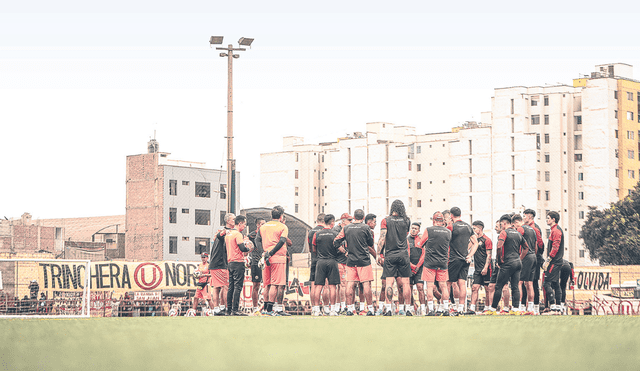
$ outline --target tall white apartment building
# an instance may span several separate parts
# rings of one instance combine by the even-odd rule
[[[558,211],[565,238],[565,257],[579,266],[594,265],[578,236],[590,207],[604,208],[628,194],[640,177],[640,82],[633,80],[632,66],[620,63],[597,65],[595,73],[573,80],[572,85],[496,88],[492,100],[491,111],[482,114],[482,124],[472,123],[448,132],[416,135],[416,128],[384,123],[367,123],[365,133],[358,132],[330,143],[306,144],[298,137],[285,137],[282,152],[261,154],[261,203],[266,206],[280,204],[311,225],[319,212],[339,214],[361,208],[380,217],[387,215],[391,202],[397,198],[403,200],[412,220],[429,221],[433,212],[457,206],[462,209],[464,221],[482,220],[487,231],[502,214],[531,208],[537,211],[536,222],[541,227],[545,245],[548,234],[546,215],[548,211]]]

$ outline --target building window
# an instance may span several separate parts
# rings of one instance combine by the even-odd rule
[[[549,106],[549,96],[544,96],[544,106]]]
[[[515,174],[512,174],[512,190],[515,190]]]
[[[408,170],[411,171],[412,169],[412,162],[410,161],[408,161]]]
[[[513,137],[511,137],[511,151],[514,152],[515,152],[515,138]]]
[[[421,152],[421,146],[417,146],[416,151],[417,154],[420,154]]]
[[[584,211],[579,211],[579,219],[584,219]]]
[[[514,99],[511,99],[511,114],[514,114]]]
[[[549,115],[544,115],[544,125],[549,125]]]
[[[296,153],[296,158],[295,162],[299,162],[299,153]]]
[[[298,196],[299,194],[299,187],[295,187],[295,196]]]
[[[421,164],[417,164],[417,171],[420,172],[421,170]]]
[[[549,163],[550,161],[550,155],[549,153],[545,153],[545,163]]]
[[[537,200],[539,201],[541,198],[541,192],[539,189],[537,192]]]
[[[540,115],[532,115],[531,118],[531,124],[534,125],[539,125],[540,123]]]
[[[574,154],[574,162],[582,162],[582,154]]]
[[[548,182],[550,181],[550,171],[545,171],[545,181]]]
[[[169,211],[169,223],[175,224],[176,222],[177,224],[177,208],[170,208]]]
[[[584,200],[584,192],[578,192],[578,199],[580,200]]]
[[[514,118],[511,118],[511,132],[514,133],[515,131],[515,125]]]
[[[515,209],[515,205],[516,203],[515,198],[515,194],[511,194],[512,202],[512,208]]]
[[[177,194],[177,180],[169,180],[169,195],[174,196],[178,195]]]
[[[469,173],[472,173],[473,171],[472,159],[469,159]]]
[[[578,181],[583,181],[583,173],[578,173]]]
[[[539,149],[541,148],[541,137],[540,133],[536,133],[536,148]]]
[[[224,219],[226,212],[227,211],[220,211],[220,226],[225,226],[225,222]]]
[[[546,190],[548,191],[545,191],[545,200],[548,201],[550,200],[550,191]]]
[[[615,169],[615,177],[618,178],[619,176],[619,169]]]
[[[575,120],[576,130],[581,130],[582,121],[582,117],[580,116],[575,116]]]
[[[627,92],[627,99],[631,101],[633,101],[633,93],[631,92]]]
[[[322,172],[321,178],[324,179],[324,172]]]
[[[627,120],[633,120],[633,115],[634,113],[630,111],[627,111]]]
[[[299,211],[299,204],[295,204],[295,213],[298,213]]]
[[[616,99],[617,101],[618,97],[618,92],[616,89],[614,92],[614,99]]]
[[[472,155],[472,148],[473,150],[472,145],[472,140],[469,140],[469,155]]]
[[[202,210],[196,209],[195,212],[195,224],[198,225],[210,225],[210,210]]]
[[[579,256],[580,258],[584,258],[585,256],[585,250],[581,249],[580,251],[579,249]]]
[[[545,140],[544,138],[545,144],[549,144],[550,142],[550,134],[546,133],[544,135]]]
[[[473,192],[473,178],[471,177],[469,177],[469,192]]]
[[[193,240],[195,241],[195,255],[199,255],[204,252],[209,252],[210,238],[205,238],[197,237]]]
[[[326,161],[325,160],[325,158],[323,154],[322,156],[322,162]]]
[[[177,254],[177,236],[170,236],[169,239],[169,254]]]
[[[189,181],[182,181],[182,185],[187,186],[189,185]]]
[[[635,171],[633,170],[628,170],[628,177],[631,179],[635,179]]]
[[[417,207],[422,207],[422,205],[421,200],[417,200]]]
[[[634,140],[634,131],[627,131],[627,139]]]
[[[473,210],[473,203],[472,196],[469,196],[469,210]]]
[[[411,189],[411,179],[408,179],[408,189]]]
[[[196,182],[195,185],[195,197],[206,198],[210,198],[210,194],[211,192],[210,187],[210,183],[206,182]]]
[[[188,214],[189,213],[189,209],[184,209],[183,207],[182,212],[184,214]]]
[[[219,191],[219,195],[220,199],[226,199],[226,185],[222,184],[220,184]]]
[[[541,179],[541,172],[539,171],[537,171],[537,181],[540,181]]]
[[[295,179],[299,179],[299,171],[297,170],[295,170]]]
[[[628,158],[630,159],[634,159],[635,157],[635,152],[632,150],[628,150]]]
[[[531,100],[531,106],[537,106],[538,104],[538,100],[533,98]]]
[[[417,189],[421,189],[421,182],[417,182]]]
[[[324,189],[321,190],[321,195],[324,196],[325,192],[324,193]]]

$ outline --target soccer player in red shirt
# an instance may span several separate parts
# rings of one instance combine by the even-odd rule
[[[200,299],[208,301],[212,310],[214,307],[207,289],[207,284],[211,275],[209,272],[209,265],[208,260],[209,254],[204,251],[201,255],[201,264],[196,268],[200,273],[197,279],[196,292],[194,299],[192,311],[196,312]]]
[[[409,235],[407,239],[409,249],[410,263],[412,274],[410,278],[410,289],[413,290],[413,286],[415,285],[417,289],[420,306],[420,315],[426,315],[426,305],[424,287],[424,282],[422,278],[425,251],[421,243],[420,230],[420,223],[414,222],[411,226]],[[414,305],[414,298],[412,292],[410,296],[412,304],[410,305]]]
[[[534,286],[533,288],[534,271],[537,266],[536,252],[537,246],[537,234],[534,228],[524,223],[523,219],[519,214],[515,214],[512,219],[516,228],[523,236],[529,248],[522,260],[522,269],[520,277],[520,289],[523,297],[520,308],[520,311],[528,315],[534,315]],[[527,295],[526,299],[527,303],[526,310],[523,303],[525,300],[524,294],[525,290]]]
[[[479,290],[482,285],[485,289],[485,297],[488,297],[488,286],[490,282],[492,270],[492,240],[484,234],[484,222],[477,220],[472,223],[472,227],[477,237],[478,247],[474,255],[474,269],[472,291],[470,308],[464,315],[474,315],[475,313]]]
[[[543,256],[544,250],[544,243],[542,238],[541,229],[534,221],[536,214],[535,210],[531,209],[526,209],[523,214],[524,223],[534,228],[537,236],[537,243],[536,256],[537,262],[534,271],[533,282],[534,300],[534,310],[535,314],[540,314],[540,284],[541,268],[545,260]]]
[[[562,229],[557,225],[560,218],[559,213],[552,211],[547,214],[546,221],[551,229],[547,247],[548,258],[545,262],[544,282],[544,286],[547,298],[549,302],[551,311],[555,314],[561,313],[562,292],[560,286],[560,274],[563,263],[564,247],[564,238]]]

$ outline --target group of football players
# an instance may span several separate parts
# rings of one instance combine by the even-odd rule
[[[381,221],[378,243],[373,242],[377,215],[364,213],[361,209],[355,210],[353,216],[343,213],[338,221],[333,214],[319,214],[314,228],[309,231],[308,239],[311,256],[310,289],[313,316],[398,315],[455,316],[459,315],[492,314],[536,315],[541,313],[560,314],[564,309],[567,281],[573,278],[572,266],[564,259],[564,239],[557,212],[549,212],[546,218],[550,231],[547,247],[547,258],[543,258],[544,246],[540,227],[534,223],[535,211],[527,208],[523,214],[505,214],[497,221],[495,227],[499,236],[495,254],[492,240],[484,234],[485,224],[476,220],[471,225],[461,220],[461,210],[457,207],[433,214],[432,225],[421,231],[420,223],[411,223],[401,200],[394,200],[389,215]],[[225,215],[225,227],[216,233],[210,255],[204,252],[196,274],[198,285],[191,315],[195,315],[199,300],[206,299],[213,315],[247,315],[238,308],[246,268],[251,271],[253,315],[286,316],[283,305],[288,255],[286,247],[291,246],[283,207],[277,206],[271,210],[271,220],[256,219],[256,230],[245,237],[242,233],[247,223],[245,216]],[[372,284],[374,276],[371,256],[382,268],[381,287],[377,310],[373,301]],[[467,309],[467,277],[472,260],[474,269],[470,303]],[[485,294],[484,311],[477,311],[479,293],[482,286]],[[540,303],[539,286],[542,275],[545,299]],[[394,300],[394,281],[397,288],[397,306]],[[359,310],[355,307],[357,291],[359,295]],[[260,309],[260,292],[262,284],[263,304]],[[414,287],[418,293],[418,302],[413,296]],[[501,298],[503,302],[501,310],[497,311]],[[207,283],[211,291],[207,297]]]

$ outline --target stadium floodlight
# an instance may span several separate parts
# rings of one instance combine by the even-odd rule
[[[1,258],[0,263],[0,272],[13,272],[11,276],[2,278],[2,289],[11,298],[20,298],[27,295],[28,312],[8,312],[0,314],[1,318],[11,317],[16,318],[26,317],[31,318],[55,318],[90,317],[90,304],[91,294],[90,290],[91,268],[91,262],[87,260],[57,259],[9,259]],[[46,300],[33,299],[29,297],[34,292],[44,293]],[[24,299],[15,305],[24,304]]]
[[[238,42],[240,46],[241,45],[251,46],[251,44],[254,40],[253,38],[249,38],[241,37]]]
[[[211,36],[210,39],[210,44],[214,45],[215,44],[222,44],[223,40],[223,36]]]

